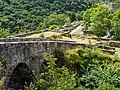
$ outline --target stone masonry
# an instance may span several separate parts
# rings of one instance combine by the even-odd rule
[[[26,65],[20,66],[22,67],[26,67],[26,69],[24,71],[29,69],[30,71],[34,71],[34,74],[37,79],[39,77],[39,73],[43,72],[42,71],[42,63],[41,63],[43,59],[43,53],[49,52],[48,53],[52,54],[56,48],[71,48],[75,46],[80,46],[83,44],[79,44],[74,42],[55,41],[26,41],[22,40],[24,41],[8,42],[0,42],[0,60],[2,60],[6,61],[6,65],[7,63],[5,70],[6,68],[6,74],[7,72],[6,77],[7,77],[5,81],[5,86],[4,90],[21,90],[19,89],[9,89],[9,84],[11,77],[14,74],[13,71],[15,72],[17,72],[13,70],[17,67],[17,65],[22,63]],[[19,75],[18,73],[17,75]]]

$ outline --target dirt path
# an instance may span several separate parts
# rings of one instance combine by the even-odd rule
[[[82,30],[83,27],[81,25],[79,26],[70,32],[71,35],[76,35],[83,36],[84,34]]]

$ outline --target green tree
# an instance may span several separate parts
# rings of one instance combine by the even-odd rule
[[[42,29],[40,25],[43,23],[43,19],[49,17],[49,15],[53,13],[53,12],[57,12],[57,14],[63,14],[68,11],[72,13],[73,14],[77,13],[78,11],[80,12],[84,10],[85,10],[90,7],[93,2],[89,0],[85,1],[87,0],[54,0],[54,4],[52,1],[53,0],[0,0],[0,19],[1,21],[1,16],[5,21],[2,22],[2,24],[0,24],[1,27],[7,29],[12,33],[16,32],[17,33],[21,32],[25,32],[24,30],[28,31],[32,31],[37,29],[38,30]],[[58,25],[53,25],[55,26],[51,26],[51,28],[58,27]],[[73,19],[70,21],[74,21],[75,18],[74,17],[70,18]]]
[[[66,13],[70,18],[72,23],[74,20],[76,20],[76,16],[74,12],[68,11]]]
[[[120,9],[118,9],[115,13],[112,20],[112,28],[114,32],[114,39],[119,40],[120,40]]]
[[[111,27],[110,16],[110,11],[106,6],[100,5],[94,5],[94,6],[86,11],[85,12],[83,15],[83,20],[84,20],[86,24],[86,28],[88,28],[91,32],[99,37],[104,36],[105,35],[107,31],[109,31]]]
[[[51,28],[52,26],[57,27],[59,27],[65,24],[70,23],[70,19],[67,15],[63,14],[52,13],[51,15],[44,19],[43,23],[42,26],[43,24],[42,28]]]

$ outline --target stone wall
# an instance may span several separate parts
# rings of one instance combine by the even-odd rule
[[[115,47],[119,47],[120,49],[120,41],[109,41],[109,46]]]
[[[8,84],[8,83],[10,80],[12,73],[12,72],[19,63],[24,63],[28,66],[31,71],[34,71],[34,74],[37,79],[39,77],[39,73],[43,72],[44,68],[42,66],[43,63],[41,63],[43,60],[43,54],[47,52],[51,54],[53,53],[56,48],[71,48],[75,46],[85,46],[82,44],[80,44],[73,42],[56,41],[23,41],[21,42],[0,42],[0,60],[3,60],[7,62],[6,68],[7,74],[6,73],[7,77],[6,75],[7,78],[5,82],[6,89],[4,90],[9,90],[7,89],[9,85]]]
[[[24,37],[34,34],[36,34],[44,32],[51,31],[56,32],[63,33],[67,31],[70,31],[74,29],[80,25],[80,22],[76,23],[78,22],[74,23],[72,23],[67,26],[68,27],[62,26],[60,28],[56,29],[51,29],[53,30],[49,29],[45,29],[37,31],[25,32],[27,33],[19,34],[15,35],[14,37]]]
[[[30,40],[30,41],[26,39],[20,39],[16,40],[12,39],[11,40],[5,39],[5,41],[3,40],[0,41],[0,60],[2,60],[6,61],[6,68],[5,66],[6,76],[7,78],[5,82],[5,89],[3,90],[8,90],[9,85],[8,83],[10,80],[12,73],[17,65],[21,63],[26,64],[30,70],[30,71],[34,71],[34,76],[37,78],[39,78],[39,74],[42,72],[44,72],[45,68],[43,67],[44,63],[43,65],[44,58],[43,57],[44,53],[54,54],[52,53],[54,52],[56,48],[72,48],[76,46],[80,46],[84,47],[87,45],[83,44],[82,44],[70,41],[51,41],[36,39],[31,40],[33,39]],[[120,43],[118,44],[116,45],[120,45]],[[109,52],[107,51],[105,50],[105,52]]]
[[[0,38],[0,42],[16,42],[29,41],[47,41],[49,39],[45,38],[7,38],[9,39],[4,38]]]
[[[43,33],[41,32],[51,31],[48,29],[42,29],[44,30],[37,31],[25,32],[27,33],[19,34],[15,35],[15,37],[24,37],[34,34]]]

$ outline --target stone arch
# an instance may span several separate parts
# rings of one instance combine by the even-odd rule
[[[14,69],[12,72],[12,73],[9,78],[9,80],[6,87],[7,89],[8,90],[24,90],[24,86],[27,82],[28,86],[32,81],[33,83],[33,76],[30,70],[27,65],[28,64],[23,63],[19,63]]]

